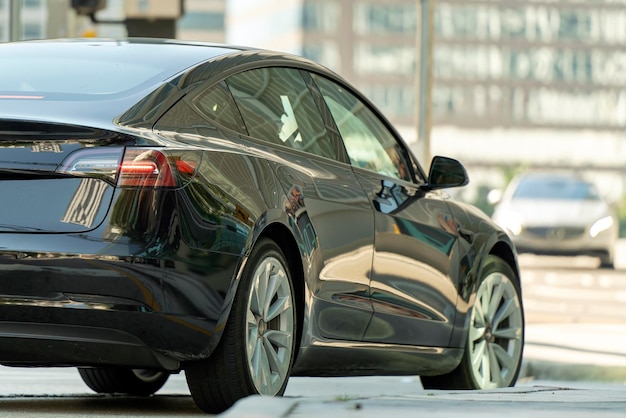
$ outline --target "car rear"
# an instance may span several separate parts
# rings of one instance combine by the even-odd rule
[[[169,48],[166,42],[80,40],[23,42],[0,45],[1,76],[0,81],[0,307],[0,365],[109,365],[176,370],[182,360],[206,356],[210,349],[228,281],[238,261],[237,255],[224,255],[216,267],[208,251],[189,248],[184,235],[193,225],[180,225],[196,213],[185,192],[202,158],[202,153],[189,147],[170,148],[143,128],[116,125],[117,118],[132,108],[138,121],[153,110],[147,97],[200,61],[224,53],[225,49],[195,46]]]
[[[193,151],[137,146],[137,138],[112,132],[68,125],[5,121],[0,137],[0,242],[0,364],[44,364],[49,362],[91,364],[100,362],[150,367],[175,367],[154,354],[153,349],[175,353],[200,352],[205,348],[200,342],[214,325],[201,310],[200,303],[183,292],[169,289],[181,275],[175,268],[181,231],[171,222],[178,212],[177,197],[193,177],[202,155]],[[178,340],[167,340],[153,330],[173,331],[177,328]],[[189,273],[184,279],[191,281],[195,276]],[[207,280],[198,273],[197,280]]]

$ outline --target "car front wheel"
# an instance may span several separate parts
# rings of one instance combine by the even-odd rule
[[[519,279],[511,267],[499,257],[490,255],[486,261],[481,280],[470,316],[468,336],[462,361],[457,368],[450,373],[442,376],[425,376],[421,378],[424,387],[442,389],[487,389],[513,386],[517,379],[521,365],[524,336],[524,318]]]
[[[221,413],[239,399],[254,394],[273,396],[283,395],[291,371],[295,350],[296,328],[296,314],[293,285],[288,265],[280,248],[270,239],[261,239],[250,255],[223,334],[217,348],[210,358],[190,363],[186,366],[185,373],[190,391],[195,402],[204,411],[210,413]]]

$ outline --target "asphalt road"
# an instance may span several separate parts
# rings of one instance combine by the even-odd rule
[[[527,323],[532,325],[545,323],[556,324],[626,324],[626,249],[620,241],[620,254],[624,254],[616,265],[616,269],[597,269],[598,261],[591,257],[544,257],[522,254],[519,258],[522,280],[522,290]]]

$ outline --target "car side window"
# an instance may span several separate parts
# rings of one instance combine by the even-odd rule
[[[226,128],[239,132],[245,132],[245,127],[244,123],[225,82],[223,81],[205,90],[192,99],[193,106],[204,115]]]
[[[166,112],[155,125],[155,129],[159,131],[168,131],[180,133],[186,133],[196,135],[196,140],[203,137],[213,137],[220,134],[218,130],[228,129],[241,134],[247,134],[245,126],[233,99],[224,82],[198,88],[199,93],[193,92],[179,101]]]
[[[328,158],[337,159],[337,153],[312,96],[299,71],[295,69],[281,68],[265,68],[246,71],[230,77],[226,81],[238,107],[250,136],[265,141],[286,146]]]
[[[368,106],[348,91],[335,83],[318,75],[312,74],[313,79],[321,92],[339,130],[352,165],[387,176],[412,182],[409,159],[403,147],[385,125]]]

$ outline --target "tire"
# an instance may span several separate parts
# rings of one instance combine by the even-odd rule
[[[606,253],[600,256],[600,268],[605,269],[613,269],[615,268],[614,263],[614,258],[612,253],[608,251]]]
[[[421,377],[424,388],[429,389],[487,389],[513,386],[517,379],[521,366],[524,338],[524,315],[521,301],[520,280],[508,264],[498,257],[489,254],[484,266],[479,287],[477,291],[475,303],[470,314],[470,321],[467,340],[462,360],[458,367],[446,375]]]
[[[111,367],[109,368],[78,368],[78,371],[83,381],[94,391],[98,393],[117,393],[138,396],[148,396],[154,394],[165,384],[169,377],[168,373],[159,371],[140,369],[116,368]]]
[[[222,412],[231,406],[238,400],[247,396],[257,394],[277,397],[284,393],[291,370],[295,353],[297,324],[293,285],[288,265],[281,250],[273,241],[263,238],[255,246],[246,264],[221,340],[210,358],[189,363],[185,367],[185,374],[191,394],[195,402],[203,411],[214,414]]]

